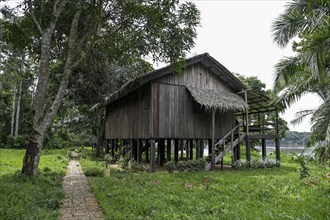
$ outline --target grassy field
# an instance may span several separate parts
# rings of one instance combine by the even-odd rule
[[[92,177],[88,180],[105,215],[106,219],[330,219],[330,181],[324,176],[330,169],[310,166],[310,177],[303,179],[299,178],[298,165],[292,162],[284,162],[280,168],[252,169],[189,173],[163,173],[143,174],[123,173],[111,169],[110,177]],[[95,166],[101,169],[103,163],[81,159],[82,169],[90,169]],[[287,157],[282,161],[290,161]]]
[[[64,197],[64,192],[62,188],[62,177],[65,173],[68,162],[67,150],[43,150],[39,167],[40,175],[36,178],[28,178],[21,176],[20,171],[22,164],[22,160],[25,152],[24,150],[0,149],[0,218],[5,220],[10,219],[57,219],[58,215],[58,209]]]

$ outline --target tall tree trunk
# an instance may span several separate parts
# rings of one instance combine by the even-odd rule
[[[35,19],[32,6],[29,6],[34,21],[41,35],[41,48],[39,72],[38,77],[38,81],[35,94],[32,105],[32,130],[29,134],[29,143],[23,160],[22,173],[35,176],[38,174],[38,168],[43,141],[45,132],[47,131],[58,111],[65,93],[72,70],[71,69],[74,52],[74,47],[76,39],[79,18],[81,11],[77,11],[72,21],[69,40],[69,47],[63,76],[60,87],[49,111],[45,115],[46,98],[47,88],[50,71],[50,57],[51,41],[57,21],[60,15],[68,1],[66,0],[61,1],[57,0],[54,4],[53,15],[52,19],[49,24],[48,27],[43,30],[37,20]]]
[[[15,130],[15,137],[16,139],[18,135],[19,125],[20,109],[21,98],[22,94],[22,86],[23,80],[21,80],[19,90],[17,105],[16,117]]]
[[[15,119],[15,114],[16,98],[16,85],[15,83],[13,90],[13,94],[12,109],[11,125],[11,135],[14,135]]]

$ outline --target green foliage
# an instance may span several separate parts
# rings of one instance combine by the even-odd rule
[[[312,123],[312,134],[308,144],[310,146],[316,145],[320,144],[329,148],[330,142],[330,79],[329,71],[330,55],[330,33],[329,29],[330,11],[330,6],[329,1],[323,0],[312,1],[302,0],[297,0],[288,4],[284,12],[273,22],[273,34],[274,40],[279,46],[283,47],[287,46],[292,39],[298,37],[298,43],[293,41],[292,46],[294,51],[296,52],[295,56],[283,58],[276,64],[275,89],[280,95],[276,101],[281,104],[284,108],[288,108],[306,93],[312,93],[318,96],[322,101],[321,105],[315,109],[305,109],[297,113],[297,117],[292,123],[300,123],[307,115],[312,115],[311,121]],[[325,156],[323,153],[316,156]],[[320,161],[324,160],[320,157]]]
[[[40,162],[41,175],[37,177],[26,177],[21,175],[20,171],[24,150],[0,149],[0,190],[1,194],[0,205],[0,219],[57,219],[59,215],[58,210],[64,198],[64,192],[62,188],[62,178],[66,170],[68,162],[66,155],[66,150],[55,150],[43,151],[43,157]]]
[[[92,176],[96,177],[97,176],[101,177],[104,176],[104,170],[100,169],[102,168],[94,167],[88,167],[84,169],[84,174],[87,176]]]
[[[126,170],[129,171],[136,173],[138,173],[142,172],[147,173],[151,171],[149,164],[138,163],[131,160],[130,159],[128,166]]]
[[[306,146],[310,138],[311,134],[310,132],[302,132],[290,131],[286,131],[285,136],[285,137],[281,139],[281,145],[284,146],[292,146],[296,145],[301,146]]]
[[[181,172],[190,172],[201,171],[205,170],[206,160],[204,159],[200,159],[196,160],[192,160],[184,161],[180,161],[175,164],[174,165],[173,169],[177,169]],[[166,165],[165,166],[166,168]]]
[[[164,166],[167,170],[169,173],[173,173],[174,170],[176,166],[176,162],[174,161],[169,161],[165,163]]]
[[[302,179],[310,176],[309,172],[309,168],[307,166],[307,162],[305,157],[303,156],[305,155],[299,155],[301,156],[297,156],[296,161],[300,166],[299,168],[300,178]]]

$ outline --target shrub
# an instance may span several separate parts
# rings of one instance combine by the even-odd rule
[[[186,172],[203,171],[205,168],[206,160],[204,159],[199,159],[197,160],[184,161],[180,161],[176,164],[176,168],[181,172]]]
[[[128,170],[134,172],[150,172],[150,166],[148,165],[144,165],[143,163],[139,163],[130,161],[128,166]]]
[[[305,155],[299,156],[296,159],[296,163],[297,161],[300,166],[299,170],[300,174],[300,178],[302,179],[307,177],[310,176],[309,172],[309,168],[307,166],[307,162],[305,157],[304,156]]]
[[[239,160],[235,161],[232,165],[233,170],[234,169],[241,170],[247,167],[247,164],[245,160]]]
[[[101,168],[93,167],[87,167],[84,171],[85,175],[87,176],[102,177],[104,176],[104,173],[102,169]]]
[[[176,161],[170,161],[166,163],[164,164],[166,165],[164,165],[167,170],[169,173],[173,173],[174,170],[176,165],[175,162]]]

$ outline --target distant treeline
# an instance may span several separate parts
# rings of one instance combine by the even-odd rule
[[[299,146],[305,146],[309,139],[311,134],[310,132],[304,132],[290,131],[286,131],[286,136],[282,139],[281,140],[281,145],[282,147]],[[270,146],[274,145],[274,142],[271,140],[267,140],[267,145]]]

